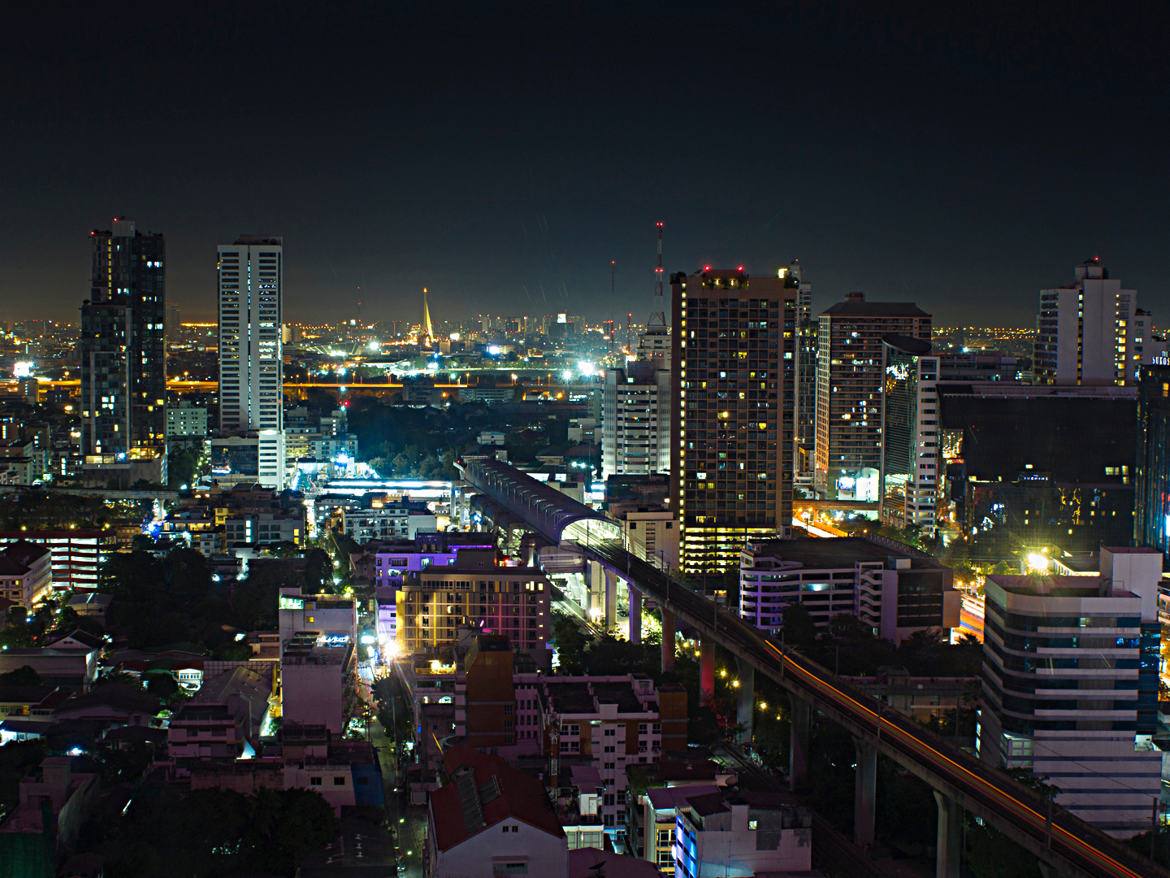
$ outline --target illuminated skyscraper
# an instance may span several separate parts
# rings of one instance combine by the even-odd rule
[[[81,310],[81,379],[82,453],[88,457],[119,457],[139,448],[165,448],[166,359],[165,354],[165,243],[162,235],[138,233],[132,220],[115,218],[112,231],[91,231],[93,247],[91,291]]]
[[[819,320],[818,365],[816,388],[815,484],[818,494],[833,499],[840,498],[877,501],[881,445],[882,338],[891,334],[930,341],[932,317],[910,302],[867,302],[862,293],[849,293],[844,300],[823,312]]]
[[[708,267],[693,275],[676,274],[672,278],[672,397],[678,402],[672,414],[672,498],[680,524],[680,565],[687,574],[715,572],[738,567],[740,550],[748,539],[787,534],[792,514],[796,285],[793,279],[777,277],[749,277],[742,269],[714,270]]]
[[[283,488],[285,483],[285,448],[283,426],[282,325],[283,238],[266,236],[241,236],[235,243],[218,247],[219,377],[220,434],[256,433],[258,482],[268,487]]]
[[[220,427],[221,432],[282,430],[282,344],[281,337],[283,254],[282,239],[278,237],[242,236],[233,244],[218,246],[219,383]]]

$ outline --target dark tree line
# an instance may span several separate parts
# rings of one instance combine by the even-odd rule
[[[250,797],[224,789],[197,789],[184,795],[168,787],[144,787],[131,802],[125,818],[105,834],[100,850],[106,857],[105,874],[114,878],[134,878],[163,875],[191,878],[239,875],[292,875],[303,857],[334,839],[340,827],[332,809],[317,792],[301,789],[282,791],[263,789]]]

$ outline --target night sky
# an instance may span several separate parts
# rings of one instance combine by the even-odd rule
[[[691,270],[707,262],[768,274],[798,255],[820,310],[855,288],[873,298],[914,299],[942,322],[1031,325],[1039,288],[1068,282],[1078,262],[1096,254],[1170,327],[1170,100],[1170,48],[1164,4],[968,3],[958,14],[935,4],[859,4],[865,11],[819,3],[728,5],[557,3],[504,8],[492,3],[347,6],[322,3],[183,5],[102,3],[56,12],[41,6],[5,18],[2,180],[0,318],[73,318],[88,291],[89,231],[122,214],[168,237],[168,296],[188,319],[214,317],[215,245],[247,232],[285,237],[285,316],[289,321],[352,317],[361,285],[364,317],[418,319],[421,286],[430,286],[435,318],[457,318],[482,311],[543,314],[566,309],[592,319],[653,312],[654,221],[666,222],[666,271]],[[617,296],[610,297],[610,259],[617,261]]]

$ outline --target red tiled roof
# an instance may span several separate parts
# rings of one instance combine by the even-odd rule
[[[32,564],[42,557],[49,555],[49,550],[40,545],[35,544],[26,540],[22,540],[11,544],[0,550],[0,573],[7,575],[22,575],[30,570]]]
[[[559,838],[564,836],[564,831],[553,810],[543,785],[536,779],[513,767],[501,758],[467,747],[449,748],[444,754],[444,765],[449,781],[431,794],[430,805],[438,850],[448,850],[506,819],[514,819]]]

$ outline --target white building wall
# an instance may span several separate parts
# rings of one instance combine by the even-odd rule
[[[262,486],[279,491],[283,490],[287,485],[286,456],[286,438],[283,430],[265,429],[258,432],[258,480]]]
[[[1109,726],[1132,723],[1137,712],[1131,707],[1114,708],[1116,702],[1136,703],[1139,669],[1125,666],[1139,655],[1136,647],[1122,643],[1121,637],[1131,637],[1133,629],[1084,624],[1087,619],[1112,617],[1132,619],[1142,613],[1143,599],[1125,592],[1146,590],[1136,579],[1124,591],[1110,592],[1109,583],[1096,580],[1102,594],[1080,597],[1067,593],[1029,594],[1013,592],[991,579],[987,583],[988,611],[1002,607],[1004,613],[1038,619],[1037,636],[1066,638],[1068,646],[1041,645],[1027,654],[1035,661],[1033,702],[1026,710],[1038,721],[1072,721],[1077,728],[1037,729],[1029,734],[1006,731],[987,682],[1007,656],[1022,654],[1008,646],[992,627],[985,628],[985,708],[981,715],[978,748],[980,757],[993,764],[1026,768],[1059,790],[1056,802],[1096,826],[1124,838],[1148,827],[1152,800],[1160,795],[1162,757],[1147,736]],[[1148,566],[1147,554],[1159,559],[1153,591],[1160,576],[1161,554],[1132,550],[1118,554],[1103,549],[1101,566],[1118,574]],[[1082,620],[1076,627],[1043,622],[1073,619]],[[1020,699],[1021,684],[1005,694]],[[1077,681],[1077,689],[1057,688],[1068,681]],[[1080,708],[1069,708],[1069,700],[1080,701]],[[1070,660],[1080,660],[1074,669],[1064,665]],[[1094,579],[1082,579],[1091,587]]]
[[[1136,290],[1122,289],[1120,279],[1105,277],[1105,267],[1094,261],[1077,267],[1075,284],[1066,287],[1042,290],[1040,296],[1040,312],[1056,310],[1056,321],[1052,328],[1041,325],[1038,342],[1055,343],[1056,368],[1048,383],[1075,385],[1102,386],[1135,383],[1139,365],[1150,360],[1156,351],[1150,341],[1151,322],[1148,314],[1139,319]]]
[[[611,369],[606,371],[602,402],[602,475],[663,473],[670,472],[670,372],[662,367],[664,360],[655,360],[657,366],[649,376],[634,376],[629,369]]]

